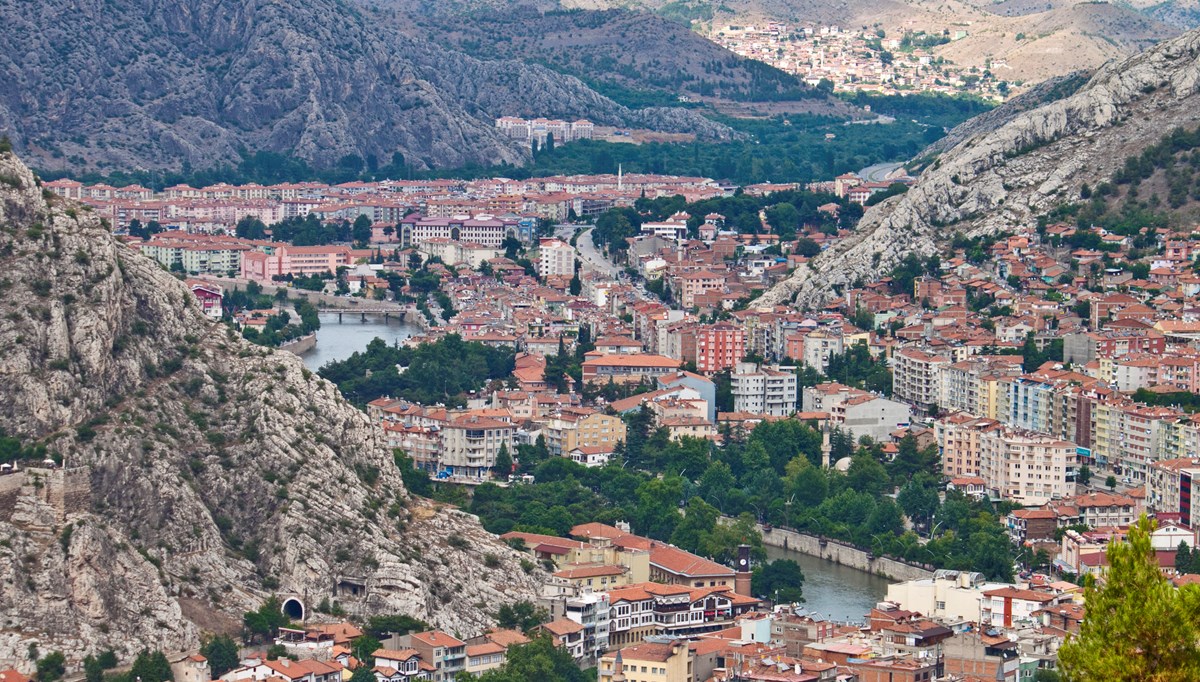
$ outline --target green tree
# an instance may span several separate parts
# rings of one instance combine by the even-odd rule
[[[502,480],[506,480],[512,473],[514,464],[506,444],[502,443],[497,453],[494,465],[492,469],[495,476]]]
[[[1149,538],[1156,525],[1144,516],[1129,530],[1126,541],[1110,543],[1108,550],[1109,567],[1102,585],[1089,575],[1085,588],[1087,615],[1077,637],[1070,638],[1059,651],[1059,663],[1066,679],[1075,682],[1125,681],[1180,682],[1200,679],[1200,588],[1190,584],[1176,590],[1160,571]]]
[[[144,649],[136,658],[126,678],[131,682],[141,679],[142,682],[173,682],[174,678],[170,665],[165,655],[160,651],[151,652]]]
[[[556,647],[548,635],[544,634],[534,638],[529,644],[509,646],[504,666],[484,672],[479,678],[479,682],[526,682],[534,680],[552,680],[556,682],[585,682],[596,679],[580,669],[565,648]]]
[[[208,659],[210,667],[212,678],[217,679],[226,672],[238,667],[240,658],[238,646],[229,635],[219,635],[208,639],[203,644],[199,652]]]
[[[359,666],[353,673],[350,678],[349,682],[372,682],[377,680],[371,664],[373,658],[365,659],[367,663]]]
[[[498,625],[502,628],[514,629],[527,632],[550,619],[548,611],[526,600],[522,600],[509,604],[505,604],[501,606],[496,615]]]
[[[353,240],[360,245],[364,245],[370,242],[372,234],[372,223],[369,217],[364,214],[360,214],[355,220],[351,229],[351,235]]]
[[[1092,477],[1092,471],[1088,465],[1084,464],[1079,469],[1077,477],[1078,482],[1083,485],[1089,485]]]
[[[365,634],[353,640],[351,647],[351,652],[354,657],[360,661],[372,661],[374,652],[383,648],[380,640],[370,634]]]
[[[64,675],[66,671],[65,664],[65,656],[62,651],[55,650],[51,652],[37,661],[35,677],[38,682],[51,682],[61,679]]]
[[[282,612],[281,605],[277,597],[270,597],[258,610],[245,613],[243,618],[244,638],[249,642],[259,637],[269,639],[279,627],[286,626],[290,621]]]
[[[779,603],[804,602],[803,589],[804,575],[799,565],[794,560],[784,559],[761,564],[754,569],[752,577],[752,592],[761,598],[771,599]]]
[[[1110,491],[1115,491],[1118,481],[1114,475],[1109,475],[1106,479],[1105,485],[1110,488]]]

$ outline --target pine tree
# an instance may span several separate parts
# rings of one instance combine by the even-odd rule
[[[1150,540],[1155,524],[1144,516],[1130,530],[1126,541],[1110,543],[1108,553],[1109,567],[1103,585],[1089,577],[1085,592],[1087,615],[1078,636],[1067,641],[1059,651],[1059,659],[1065,678],[1074,682],[1096,682],[1122,680],[1156,682],[1181,682],[1200,679],[1200,587],[1189,585],[1176,589],[1160,572]]]
[[[506,444],[502,443],[498,451],[493,467],[493,471],[496,477],[505,480],[513,473],[513,461]]]

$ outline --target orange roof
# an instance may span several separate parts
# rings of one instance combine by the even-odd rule
[[[411,637],[415,640],[434,647],[454,647],[465,646],[464,642],[453,637],[441,631],[429,631],[425,632],[412,634]]]

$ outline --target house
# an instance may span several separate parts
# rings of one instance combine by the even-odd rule
[[[679,360],[658,355],[644,354],[627,355],[621,354],[593,355],[589,353],[589,357],[582,362],[582,378],[585,383],[600,384],[611,381],[615,383],[632,383],[647,379],[652,379],[674,373],[683,363]]]
[[[692,653],[686,642],[678,639],[669,643],[644,643],[625,647],[612,654],[607,654],[599,660],[597,682],[618,682],[626,680],[643,682],[694,682],[692,671]]]
[[[415,649],[409,648],[401,650],[380,649],[373,653],[374,663],[373,671],[376,676],[377,682],[409,682],[409,680],[432,680],[435,669],[431,663],[422,660],[420,652]]]
[[[435,682],[445,682],[453,680],[458,673],[466,669],[466,643],[439,630],[408,634],[401,638],[404,645],[418,652],[422,661],[432,665],[433,671],[431,679]]]

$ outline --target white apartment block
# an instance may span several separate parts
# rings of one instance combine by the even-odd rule
[[[445,424],[442,428],[442,448],[440,463],[451,475],[487,479],[502,445],[506,446],[510,453],[515,452],[513,439],[515,428],[512,424],[495,420],[471,416]]]
[[[911,424],[911,409],[908,405],[865,391],[833,382],[804,388],[802,405],[805,412],[825,412],[830,415],[829,422],[849,432],[855,440],[867,436],[876,441],[887,441],[892,431]]]
[[[508,137],[529,142],[536,141],[540,146],[545,144],[548,138],[552,136],[556,143],[568,142],[577,140],[590,139],[594,136],[594,124],[586,119],[582,119],[571,122],[555,119],[535,118],[529,120],[516,117],[501,117],[496,120],[496,128]]]
[[[555,238],[540,239],[539,249],[538,274],[543,278],[554,276],[564,276],[568,277],[574,275],[574,263],[575,249],[567,243]]]
[[[803,362],[819,371],[824,372],[828,370],[829,360],[832,355],[841,354],[845,351],[844,338],[841,332],[821,329],[817,329],[809,333],[804,337],[803,346]]]
[[[1027,506],[1040,505],[1069,496],[1073,491],[1073,483],[1068,483],[1067,478],[1073,474],[1077,453],[1076,444],[1035,433],[1006,428],[985,431],[980,440],[980,476],[984,479],[989,491],[993,496],[1011,500]]]
[[[893,395],[896,399],[905,401],[924,408],[936,405],[940,397],[940,370],[951,361],[946,357],[929,353],[913,348],[904,348],[897,351],[893,358]]]
[[[797,404],[798,381],[795,374],[768,368],[762,368],[754,363],[738,363],[731,375],[731,387],[734,400],[734,411],[785,417],[789,416],[796,411]]]

